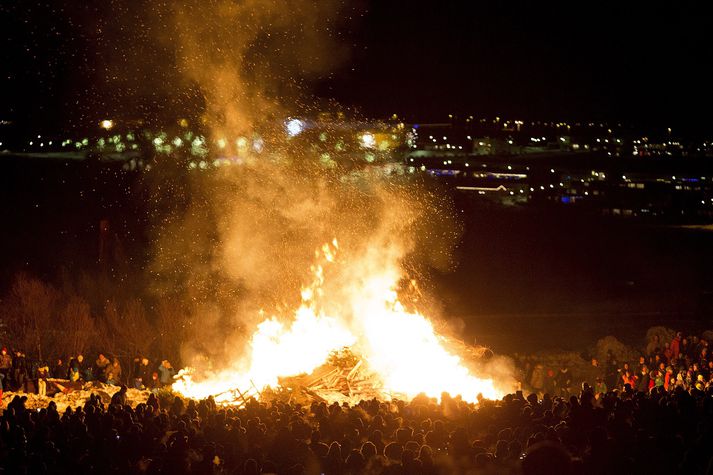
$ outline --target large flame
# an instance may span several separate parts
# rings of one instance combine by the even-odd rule
[[[191,368],[183,369],[172,389],[185,396],[196,399],[214,396],[218,403],[234,400],[235,391],[243,392],[253,390],[258,392],[267,387],[277,388],[279,378],[311,373],[326,361],[333,352],[347,347],[362,357],[379,382],[375,389],[384,400],[396,395],[410,399],[421,393],[438,398],[443,392],[461,396],[465,401],[476,402],[479,395],[492,400],[502,394],[496,389],[492,379],[481,379],[471,373],[459,356],[449,349],[449,341],[435,331],[431,322],[420,313],[407,311],[398,299],[396,289],[400,276],[396,269],[370,269],[368,277],[351,280],[347,289],[342,289],[338,305],[328,302],[323,287],[325,281],[323,265],[315,265],[312,269],[314,277],[312,284],[302,290],[302,303],[288,325],[273,316],[259,324],[249,343],[249,350],[227,368],[216,372],[203,372],[199,379],[193,376],[198,374]],[[325,263],[335,263],[338,246],[336,240],[322,248],[318,254]],[[339,308],[339,315],[328,315],[326,308]]]

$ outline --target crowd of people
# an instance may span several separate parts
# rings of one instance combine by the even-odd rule
[[[713,359],[709,351],[709,341],[696,335],[684,336],[680,331],[669,341],[663,341],[659,335],[653,335],[636,361],[618,361],[615,355],[609,350],[603,364],[596,358],[591,358],[591,366],[576,376],[566,364],[555,367],[547,366],[544,362],[531,359],[522,362],[523,381],[528,388],[541,396],[545,393],[566,397],[577,390],[578,382],[587,380],[597,393],[605,393],[609,390],[615,389],[622,391],[627,385],[637,391],[647,393],[654,388],[662,388],[667,392],[679,387],[687,391],[693,389],[705,390],[713,386]]]
[[[172,384],[176,371],[168,360],[162,360],[158,366],[151,364],[150,360],[143,356],[134,357],[131,372],[125,372],[118,357],[109,358],[101,352],[93,363],[87,361],[82,354],[70,357],[65,364],[65,359],[58,358],[53,366],[43,361],[29,360],[21,350],[11,352],[4,346],[0,351],[0,397],[3,390],[8,391],[47,395],[47,380],[66,380],[66,387],[77,387],[87,382],[95,381],[118,386],[123,384],[138,389],[153,389]]]
[[[198,402],[151,393],[147,402],[132,407],[126,399],[126,385],[113,395],[109,403],[94,395],[82,406],[59,413],[53,401],[38,410],[26,408],[26,396],[16,395],[0,417],[0,468],[7,473],[34,473],[265,474],[426,474],[591,474],[614,473],[641,474],[662,473],[713,474],[713,385],[698,383],[698,375],[677,377],[694,369],[691,355],[707,356],[706,343],[677,335],[673,342],[650,344],[637,371],[645,381],[626,379],[631,373],[623,363],[592,364],[594,380],[578,383],[573,377],[556,375],[553,391],[518,391],[497,401],[481,400],[475,405],[444,393],[439,399],[418,396],[410,402],[367,400],[352,406],[315,400],[302,404],[290,400],[248,401],[242,406],[220,407],[210,398]],[[150,372],[159,372],[140,357],[132,375],[133,384]],[[656,367],[658,361],[676,371],[660,385]],[[97,358],[95,368],[112,366],[108,358]],[[710,367],[697,358],[696,368]],[[107,381],[113,369],[104,371]]]
[[[668,392],[657,386],[647,393],[630,388],[598,395],[586,384],[579,393],[568,398],[516,393],[497,401],[482,401],[475,406],[444,394],[439,401],[418,396],[412,402],[367,400],[353,406],[315,402],[304,405],[288,402],[259,402],[251,399],[244,407],[220,408],[212,400],[160,402],[153,393],[147,402],[133,407],[126,404],[124,390],[115,393],[109,405],[94,396],[82,407],[59,413],[53,402],[38,411],[26,409],[24,396],[15,396],[0,418],[0,464],[6,473],[26,473],[273,474],[440,474],[461,473],[484,474],[590,474],[713,473],[713,390],[684,389],[680,385]]]

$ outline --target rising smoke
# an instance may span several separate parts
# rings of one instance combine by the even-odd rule
[[[197,366],[200,358],[228,362],[244,344],[265,313],[288,315],[299,304],[300,288],[310,282],[315,250],[337,238],[341,265],[331,267],[323,289],[337,313],[345,310],[338,305],[350,297],[343,294],[358,286],[360,279],[395,268],[406,283],[425,266],[447,269],[452,265],[451,252],[460,232],[447,197],[417,179],[349,160],[326,167],[308,146],[292,143],[283,130],[283,121],[292,114],[317,112],[318,108],[305,92],[310,78],[324,73],[348,56],[335,36],[341,21],[350,14],[340,1],[228,0],[210,1],[184,1],[173,8],[171,27],[164,30],[161,40],[174,44],[177,66],[186,82],[199,87],[206,105],[200,119],[213,141],[225,140],[225,154],[242,154],[241,165],[186,176],[178,192],[164,182],[154,184],[161,198],[181,201],[156,227],[156,254],[152,271],[161,294],[176,293],[192,304],[200,323],[189,341],[184,342],[184,363]],[[234,138],[260,135],[266,145],[264,151],[240,152]],[[423,306],[424,299],[412,299]]]

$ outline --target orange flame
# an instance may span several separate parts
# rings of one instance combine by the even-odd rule
[[[444,392],[461,396],[465,401],[476,402],[479,394],[490,399],[499,397],[502,393],[496,389],[492,379],[482,379],[472,375],[459,356],[448,350],[448,340],[435,332],[432,323],[421,314],[407,311],[399,301],[395,290],[400,274],[394,269],[381,270],[363,279],[355,279],[346,293],[348,302],[340,302],[341,315],[330,316],[323,310],[325,274],[322,265],[312,266],[314,279],[311,285],[302,290],[302,303],[295,313],[291,323],[286,325],[273,316],[259,324],[249,343],[249,351],[229,367],[218,372],[202,374],[200,380],[194,380],[195,371],[189,368],[181,371],[173,389],[184,396],[196,399],[214,396],[217,402],[233,401],[235,390],[274,388],[278,386],[278,378],[310,373],[326,362],[332,352],[349,346],[354,353],[360,355],[379,380],[378,388],[383,399],[390,399],[392,395],[410,399],[421,393],[438,398]],[[326,263],[336,263],[338,244],[335,239],[331,244],[325,244],[318,254]]]

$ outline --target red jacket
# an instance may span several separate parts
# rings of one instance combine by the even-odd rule
[[[670,348],[672,354],[672,358],[675,360],[679,358],[678,357],[680,353],[680,338],[677,336],[671,341]]]
[[[664,387],[667,392],[669,390],[672,373],[666,371],[664,378]]]

